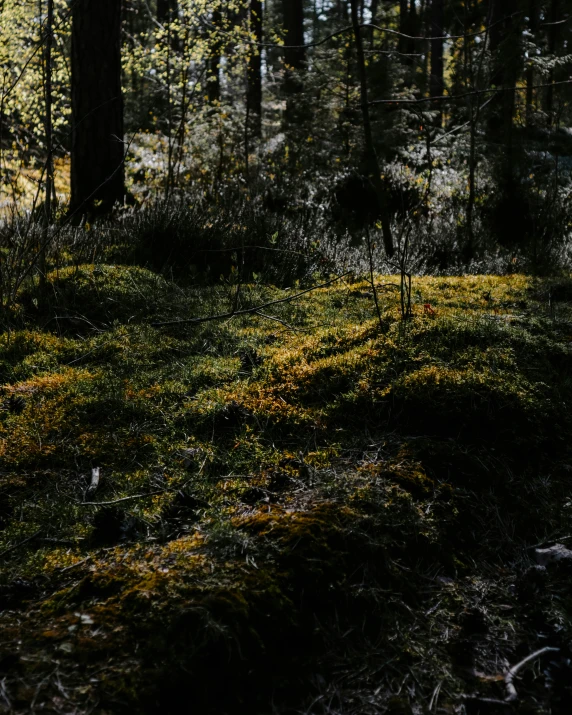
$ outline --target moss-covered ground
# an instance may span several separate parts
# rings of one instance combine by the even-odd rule
[[[206,323],[157,326],[158,322],[227,312],[237,287],[182,288],[142,268],[101,265],[62,270],[49,276],[50,315],[38,311],[38,290],[31,285],[22,292],[0,342],[0,712],[107,713],[572,713],[572,566],[566,561],[543,568],[534,563],[534,546],[572,543],[572,281],[510,277],[415,278],[413,318],[401,321],[394,278],[379,278],[381,321],[377,318],[369,284],[349,278],[255,314]],[[538,657],[517,674],[518,699],[505,705],[507,668],[546,645],[559,649]],[[297,292],[252,285],[240,288],[240,307],[253,306]]]

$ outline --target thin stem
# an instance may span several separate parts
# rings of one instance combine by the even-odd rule
[[[370,281],[374,299],[377,314],[380,327],[383,327],[381,312],[379,302],[377,289],[375,284],[373,266],[373,248],[369,229],[366,225],[366,237],[369,259]]]

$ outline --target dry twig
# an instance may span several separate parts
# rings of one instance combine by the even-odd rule
[[[505,682],[507,693],[506,702],[510,703],[516,701],[518,697],[516,689],[513,682],[519,671],[527,664],[548,652],[559,652],[560,648],[550,647],[547,646],[534,652],[509,669],[505,676]]]
[[[222,314],[213,315],[204,317],[161,322],[155,322],[151,323],[151,327],[162,327],[189,324],[199,324],[219,320],[225,320],[242,315],[255,314],[268,307],[283,303],[290,302],[308,293],[318,289],[326,287],[341,280],[351,274],[351,271],[326,282],[299,292],[294,295],[284,298],[275,300],[250,308],[235,310]]]

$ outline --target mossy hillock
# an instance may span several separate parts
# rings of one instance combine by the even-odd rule
[[[572,308],[565,282],[516,276],[415,279],[413,317],[403,322],[394,290],[381,292],[381,321],[377,318],[369,285],[349,278],[273,307],[273,312],[194,324],[169,321],[226,313],[236,297],[236,286],[184,288],[145,269],[122,266],[81,266],[48,275],[55,302],[51,316],[37,311],[37,287],[27,286],[20,297],[19,321],[0,335],[0,666],[3,671],[0,712],[168,712],[420,712],[431,708],[450,713],[505,699],[502,676],[509,666],[545,645],[560,649],[535,671],[523,671],[517,707],[540,713],[570,712],[572,613],[565,565],[541,567],[534,562],[534,547],[566,540],[570,532],[572,353]],[[254,284],[240,287],[244,307],[286,297],[296,292]]]

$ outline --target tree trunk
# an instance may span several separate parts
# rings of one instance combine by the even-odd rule
[[[212,45],[210,55],[207,61],[207,73],[208,91],[207,89],[208,100],[210,104],[219,103],[221,95],[221,86],[220,71],[222,55],[222,42],[217,30],[221,27],[222,21],[222,15],[220,9],[214,9],[212,15],[212,19],[213,33],[211,37]]]
[[[418,36],[418,22],[417,7],[416,0],[410,0],[409,21],[408,29],[408,33],[412,36],[409,42],[410,49],[411,53],[414,53],[416,48],[416,41],[414,38]]]
[[[54,178],[53,145],[53,122],[52,109],[53,99],[52,76],[52,58],[53,38],[54,16],[54,0],[47,0],[47,14],[45,40],[44,71],[45,75],[44,81],[45,93],[44,101],[45,107],[45,136],[47,156],[46,169],[45,202],[44,223],[46,228],[50,225],[52,217],[52,197]]]
[[[409,19],[409,15],[408,0],[400,0],[399,27],[399,31],[401,34],[398,43],[398,50],[402,53],[407,53],[408,39],[402,35],[408,35]]]
[[[103,213],[109,211],[116,202],[122,202],[125,194],[124,181],[123,103],[121,87],[121,0],[84,0],[73,5],[72,14],[72,124],[71,175],[71,213],[82,215],[91,212]]]
[[[376,25],[377,17],[379,9],[379,0],[371,0],[370,5],[371,24]],[[371,28],[370,33],[370,43],[373,49],[375,43],[375,32],[373,28]]]
[[[515,108],[515,89],[522,66],[523,57],[521,51],[520,39],[521,27],[523,19],[519,11],[519,0],[492,0],[494,4],[493,11],[491,15],[490,46],[493,57],[493,69],[491,79],[491,85],[498,88],[504,88],[490,104],[493,111],[497,110],[497,126],[502,128],[505,134],[505,141],[512,130],[512,125]]]
[[[287,68],[287,75],[285,85],[292,80],[292,71],[288,77],[288,70],[299,72],[304,70],[306,62],[306,51],[304,47],[304,21],[303,0],[282,0],[284,30],[286,31],[284,57],[284,61]]]
[[[432,39],[430,44],[431,56],[430,85],[430,97],[442,97],[444,93],[444,70],[443,47],[444,21],[444,0],[432,0],[431,5],[431,13],[430,32]],[[442,102],[438,100],[434,103],[434,108],[438,113],[436,123],[438,127],[442,126]]]
[[[54,14],[54,0],[48,0],[44,47],[44,102],[45,114],[44,125],[47,156],[46,165],[46,178],[44,200],[43,232],[41,242],[39,256],[39,288],[41,303],[45,303],[47,296],[47,251],[49,240],[49,234],[52,215],[52,197],[54,173],[53,168],[53,128],[52,105],[52,57]],[[40,17],[42,19],[42,5],[40,0]]]
[[[303,0],[282,0],[283,23],[286,33],[284,55],[285,73],[283,85],[283,91],[287,99],[287,105],[285,118],[287,123],[292,124],[304,115],[299,106],[300,100],[298,96],[303,90],[301,75],[306,66],[306,50],[304,46],[304,5]]]
[[[351,0],[351,15],[358,58],[358,70],[360,79],[361,99],[361,106],[365,139],[365,159],[368,178],[372,183],[376,193],[384,243],[386,253],[390,258],[394,253],[394,248],[389,215],[387,208],[385,193],[381,179],[381,173],[373,139],[370,115],[365,57],[358,13],[358,0]]]
[[[557,24],[559,20],[562,20],[561,13],[561,4],[560,0],[551,0],[549,16],[549,20],[550,24],[548,34],[548,51],[550,56],[554,57],[557,53],[559,48],[561,32],[561,25]],[[551,124],[553,123],[554,105],[554,86],[548,86],[546,92],[546,110]],[[549,71],[548,84],[552,85],[556,78],[554,68]]]
[[[505,194],[510,197],[515,189],[515,162],[514,121],[516,106],[516,85],[522,72],[524,59],[521,40],[524,17],[519,11],[521,0],[493,0],[494,4],[491,18],[490,47],[493,58],[491,84],[502,90],[492,97],[488,107],[489,116],[488,131],[494,141],[503,144],[500,156]]]
[[[533,64],[529,60],[526,70],[526,122],[527,126],[531,126],[533,114],[534,90],[534,81],[535,81]],[[529,27],[530,31],[535,39],[538,29],[538,22],[539,4],[538,0],[530,0],[529,9]]]
[[[250,127],[246,128],[257,138],[261,136],[262,100],[262,47],[251,47],[248,65],[247,102],[247,110],[249,118]],[[263,9],[262,0],[250,0],[250,31],[253,38],[260,46],[263,36]]]
[[[490,44],[490,50],[492,57],[492,71],[490,79],[490,85],[498,87],[502,82],[502,63],[498,61],[498,51],[503,38],[503,26],[502,19],[504,14],[501,0],[489,0],[492,7],[489,13],[491,23],[489,32]]]

